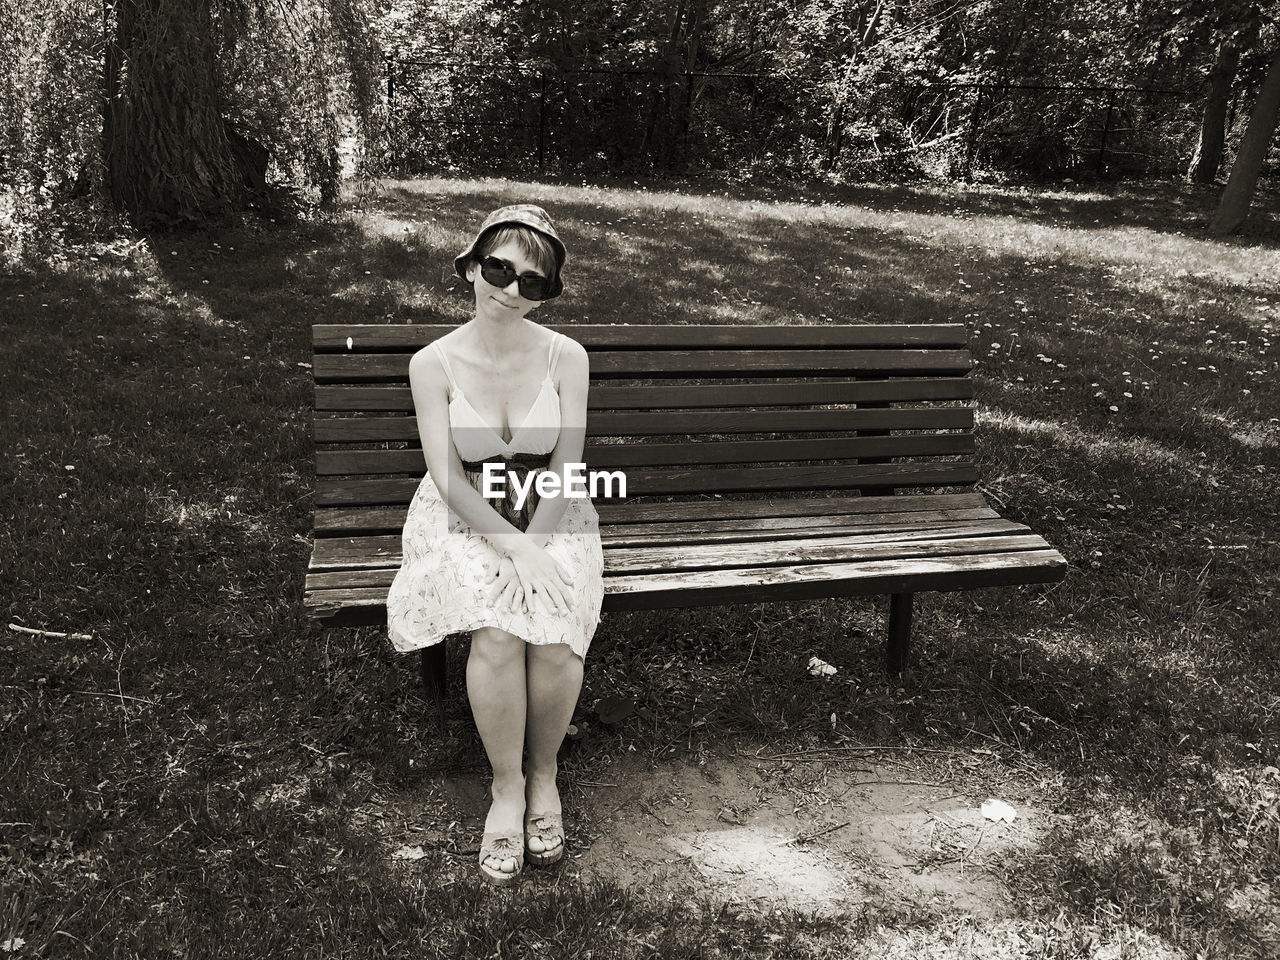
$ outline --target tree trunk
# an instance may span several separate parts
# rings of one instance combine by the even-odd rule
[[[667,31],[668,35],[663,48],[659,68],[655,76],[642,145],[642,154],[649,158],[651,169],[660,158],[669,158],[671,106],[673,100],[672,85],[680,83],[676,75],[680,68],[680,56],[678,44],[683,32],[683,20],[685,13],[685,0],[677,0]]]
[[[1261,168],[1272,140],[1280,111],[1280,48],[1278,46],[1260,90],[1247,127],[1236,156],[1231,173],[1210,226],[1210,232],[1216,236],[1234,232],[1246,218]]]
[[[113,201],[138,223],[197,221],[244,206],[248,197],[247,180],[251,178],[221,116],[221,103],[210,0],[115,0],[115,43],[107,58],[106,102],[103,132],[107,187]]]
[[[860,51],[873,43],[876,35],[880,16],[885,0],[877,0],[877,4],[865,23],[865,28],[852,30],[850,48],[840,69],[840,74],[828,113],[824,139],[824,168],[829,170],[834,168],[839,158],[843,137],[843,122],[853,80],[858,64]]]
[[[1206,97],[1199,136],[1186,176],[1187,182],[1213,183],[1216,178],[1223,154],[1227,109],[1242,50],[1253,43],[1258,35],[1256,26],[1247,37],[1228,37],[1220,43],[1217,60],[1209,76],[1209,89]]]
[[[687,146],[691,124],[694,100],[693,93],[694,78],[689,75],[696,71],[701,42],[705,26],[708,0],[693,0],[692,23],[687,32],[684,65],[686,90],[683,104],[680,110],[679,137],[679,154],[682,162],[688,163]]]

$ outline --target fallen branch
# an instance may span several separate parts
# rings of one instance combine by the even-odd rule
[[[49,631],[23,627],[13,623],[9,623],[7,628],[12,631],[33,635],[56,638],[67,638],[74,639],[91,640],[92,636],[88,634],[76,633],[65,633]]]
[[[883,752],[902,753],[919,752],[924,753],[953,754],[959,752],[951,749],[910,746],[891,746],[876,745],[870,746],[829,747],[768,756],[746,753],[738,753],[739,756],[766,761],[803,758],[820,759],[822,755],[834,754]]]
[[[787,841],[781,845],[789,845],[797,843],[804,843],[840,829],[849,825],[851,821],[844,822],[821,830],[810,834],[798,836]]]

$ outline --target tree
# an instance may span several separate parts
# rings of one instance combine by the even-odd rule
[[[377,79],[370,64],[375,61],[359,0],[315,0],[286,6],[261,0],[109,0],[116,25],[106,55],[102,143],[107,194],[114,203],[139,223],[197,221],[244,207],[265,184],[269,157],[294,154],[308,180],[320,188],[322,200],[336,196],[339,114],[350,108],[370,127]],[[335,73],[345,73],[352,104],[335,95]],[[299,131],[310,140],[304,150],[296,150]],[[336,62],[335,47],[346,55],[343,63]]]
[[[224,122],[210,0],[114,0],[115,38],[108,48],[103,143],[108,194],[117,205],[140,220],[196,220],[244,206],[250,174],[234,149]]]
[[[1247,215],[1260,171],[1274,134],[1280,112],[1280,43],[1278,43],[1265,78],[1260,89],[1245,133],[1238,150],[1232,171],[1210,224],[1211,234],[1220,235],[1232,233],[1239,227]]]
[[[1187,180],[1204,184],[1214,183],[1222,158],[1225,142],[1225,131],[1227,110],[1242,52],[1250,48],[1257,39],[1260,26],[1256,20],[1247,27],[1222,39],[1219,45],[1217,57],[1209,76],[1208,88],[1197,142],[1187,173]]]

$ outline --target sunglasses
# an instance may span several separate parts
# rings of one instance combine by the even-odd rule
[[[536,274],[517,275],[515,268],[511,263],[489,255],[480,261],[481,274],[486,283],[504,289],[509,285],[513,279],[517,280],[520,295],[527,300],[538,301],[546,298],[551,286],[550,278]]]

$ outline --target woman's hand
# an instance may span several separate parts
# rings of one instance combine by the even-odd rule
[[[503,558],[491,589],[491,595],[496,605],[521,605],[529,612],[564,613],[570,609],[570,591],[572,583],[558,562],[545,549],[527,538],[522,545]]]

